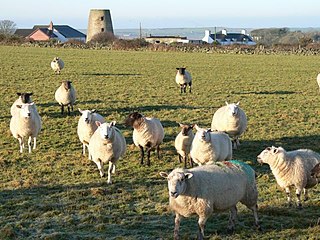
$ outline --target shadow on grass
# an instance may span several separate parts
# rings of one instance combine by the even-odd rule
[[[143,75],[142,74],[138,74],[126,73],[83,73],[83,75],[92,76],[135,76],[139,77]]]
[[[302,92],[288,91],[250,91],[248,92],[234,92],[234,94],[249,94],[266,95],[285,95],[301,93]]]
[[[124,111],[128,113],[135,112],[135,111],[139,112],[143,114],[144,112],[153,111],[171,110],[186,109],[205,109],[208,107],[202,106],[196,106],[178,105],[149,105],[145,106],[128,107],[112,109],[110,110],[114,111]]]

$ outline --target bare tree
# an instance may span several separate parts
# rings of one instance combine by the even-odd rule
[[[16,29],[16,25],[13,21],[9,20],[0,20],[0,34],[7,35],[13,35]]]

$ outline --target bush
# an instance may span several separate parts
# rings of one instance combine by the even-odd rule
[[[95,34],[90,41],[90,43],[94,43],[107,44],[113,43],[117,38],[113,33],[109,32],[104,32],[96,34]]]

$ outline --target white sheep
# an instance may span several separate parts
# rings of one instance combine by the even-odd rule
[[[317,76],[317,81],[319,88],[319,92],[320,90],[320,72]]]
[[[51,62],[51,67],[55,73],[60,74],[61,71],[64,67],[64,63],[61,58],[57,57],[55,57]]]
[[[211,128],[213,130],[226,132],[233,140],[233,148],[236,149],[240,144],[238,139],[240,135],[242,135],[245,131],[247,127],[247,118],[245,113],[239,106],[239,101],[238,103],[234,103],[228,104],[228,102],[226,102],[226,106],[221,107],[214,113],[212,121]]]
[[[68,115],[70,115],[70,106],[73,112],[73,106],[76,100],[76,91],[74,87],[72,86],[71,81],[62,81],[62,83],[56,91],[55,94],[55,99],[61,106],[61,114],[63,114],[64,110],[64,106],[67,106],[68,108]]]
[[[316,185],[317,183],[316,179],[311,177],[311,171],[320,161],[320,154],[308,149],[301,149],[287,152],[281,147],[276,147],[272,146],[267,148],[260,153],[257,157],[257,161],[262,164],[265,163],[269,165],[275,178],[277,182],[281,188],[285,189],[287,195],[288,203],[291,204],[290,187],[295,186],[298,206],[300,208],[302,207],[300,198],[302,190],[304,190],[305,201],[308,199],[308,194],[307,189],[312,187]]]
[[[133,141],[136,146],[140,148],[141,158],[141,164],[143,164],[144,154],[144,148],[147,152],[147,165],[150,166],[150,151],[156,148],[157,152],[158,160],[160,157],[160,145],[163,141],[164,137],[164,130],[162,125],[159,119],[146,117],[141,114],[136,112],[129,114],[126,120],[126,125],[133,127]]]
[[[185,67],[179,67],[181,68],[176,68],[177,71],[175,79],[176,83],[180,86],[180,89],[181,93],[186,93],[186,89],[188,84],[189,86],[189,91],[191,94],[192,79],[191,75],[188,71],[187,72]]]
[[[111,178],[111,171],[114,175],[117,161],[121,157],[125,154],[126,148],[126,142],[121,132],[115,125],[116,122],[114,121],[110,123],[102,123],[97,121],[96,123],[98,127],[90,139],[89,144],[89,153],[92,159],[96,164],[99,170],[101,178],[106,174],[104,173],[103,164],[109,162],[108,174],[108,178],[107,183],[110,184],[112,183]]]
[[[181,217],[188,217],[194,214],[199,215],[198,226],[199,231],[198,238],[203,240],[205,224],[208,218],[215,212],[230,210],[230,215],[228,228],[232,231],[235,227],[235,223],[237,215],[237,203],[240,202],[253,211],[256,227],[260,228],[257,212],[257,208],[258,191],[256,185],[254,170],[248,165],[242,162],[230,160],[232,161],[221,162],[210,165],[199,166],[188,170],[179,168],[175,169],[169,174],[160,171],[160,175],[168,180],[169,200],[169,205],[175,213],[174,239],[178,239]]]
[[[192,142],[190,154],[193,161],[199,165],[207,164],[211,164],[216,161],[230,160],[232,157],[232,144],[230,139],[228,135],[223,132],[213,132],[209,129],[200,128],[196,124],[194,127],[197,131],[194,138]]]
[[[34,103],[25,103],[27,104],[16,105],[16,107],[20,109],[19,110],[14,116],[12,116],[10,123],[10,130],[14,138],[17,138],[19,142],[20,149],[20,153],[24,152],[23,151],[24,145],[24,138],[28,137],[28,141],[29,153],[31,153],[31,147],[32,137],[34,141],[33,148],[34,149],[36,149],[36,139],[41,129],[41,118],[35,108],[33,107]]]
[[[85,152],[86,146],[88,149],[90,139],[91,137],[98,127],[96,124],[96,120],[97,121],[101,123],[104,123],[105,121],[104,117],[97,113],[95,109],[91,110],[81,110],[79,107],[78,111],[82,114],[78,122],[77,131],[78,136],[80,141],[83,145],[83,154],[85,157]],[[88,156],[90,160],[90,153],[88,153]]]
[[[31,95],[33,95],[33,93],[32,92],[28,93],[29,92],[23,93],[17,92],[18,97],[19,96],[12,105],[10,110],[11,116],[15,115],[19,112],[19,108],[16,107],[16,105],[22,105],[20,104],[30,103],[32,102]],[[33,107],[36,108],[36,106],[37,105],[33,104]]]
[[[183,158],[184,162],[184,167],[187,168],[187,162],[188,156],[190,153],[191,146],[194,136],[193,129],[194,125],[190,125],[184,124],[179,123],[181,130],[175,139],[175,147],[179,157],[179,162],[181,163]],[[190,160],[190,164],[192,168],[193,166],[193,162],[190,156],[189,156]]]

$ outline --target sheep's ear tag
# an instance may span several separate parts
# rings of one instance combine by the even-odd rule
[[[95,122],[98,127],[101,125],[101,122],[97,121]]]
[[[159,172],[160,176],[167,179],[168,175],[166,172],[160,172],[160,174]]]
[[[185,173],[185,179],[189,179],[193,177],[193,174],[191,173]]]

